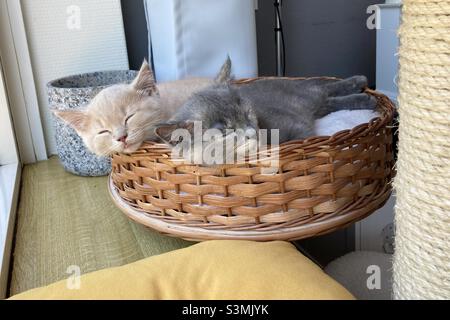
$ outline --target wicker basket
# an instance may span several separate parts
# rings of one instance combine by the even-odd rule
[[[279,173],[274,175],[261,174],[262,164],[243,164],[209,167],[172,162],[169,149],[164,145],[149,142],[133,155],[118,154],[113,156],[110,190],[113,199],[118,207],[133,220],[165,234],[190,240],[201,241],[215,239],[240,239],[261,241],[282,240],[295,240],[324,234],[349,225],[369,215],[384,205],[391,193],[391,181],[393,173],[392,132],[391,127],[395,107],[386,96],[367,89],[367,93],[376,97],[382,116],[352,129],[337,133],[331,137],[313,137],[303,141],[291,141],[280,146],[280,156]],[[241,83],[257,80],[257,79],[237,81]]]

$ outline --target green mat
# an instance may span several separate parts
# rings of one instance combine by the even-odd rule
[[[38,287],[44,286],[69,277],[68,268],[72,266],[78,266],[83,274],[106,268],[124,265],[147,257],[190,246],[189,242],[163,236],[129,220],[116,208],[110,199],[107,189],[107,177],[89,178],[78,177],[65,172],[56,157],[47,161],[24,167],[15,244],[13,255],[13,264],[10,294],[14,295]]]

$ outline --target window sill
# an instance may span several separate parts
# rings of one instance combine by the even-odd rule
[[[0,166],[0,268],[0,298],[4,298],[6,295],[9,270],[11,252],[16,211],[18,196],[18,190],[20,183],[21,170],[19,164],[8,165]]]

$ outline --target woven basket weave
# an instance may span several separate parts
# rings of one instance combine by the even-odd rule
[[[279,173],[274,175],[260,174],[264,164],[243,164],[209,167],[172,162],[167,146],[151,142],[145,143],[139,151],[131,155],[119,154],[113,155],[110,181],[110,192],[117,206],[133,220],[167,235],[198,241],[217,239],[240,239],[261,241],[282,240],[295,240],[324,234],[349,225],[369,215],[384,205],[391,193],[391,181],[393,173],[392,131],[391,126],[395,108],[386,96],[367,89],[367,93],[376,97],[381,116],[354,128],[337,133],[331,137],[313,137],[303,141],[291,141],[280,146]],[[248,79],[236,83],[246,83],[258,79]]]

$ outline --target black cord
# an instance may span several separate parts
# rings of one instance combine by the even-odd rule
[[[280,27],[278,30],[277,26],[275,29],[276,33],[279,32],[281,33],[282,47],[282,58],[283,72],[283,76],[286,76],[286,49],[284,31],[280,9],[279,3],[275,0],[274,4],[276,11],[276,13],[280,22]],[[278,45],[277,41],[275,39],[276,45],[276,51]]]

